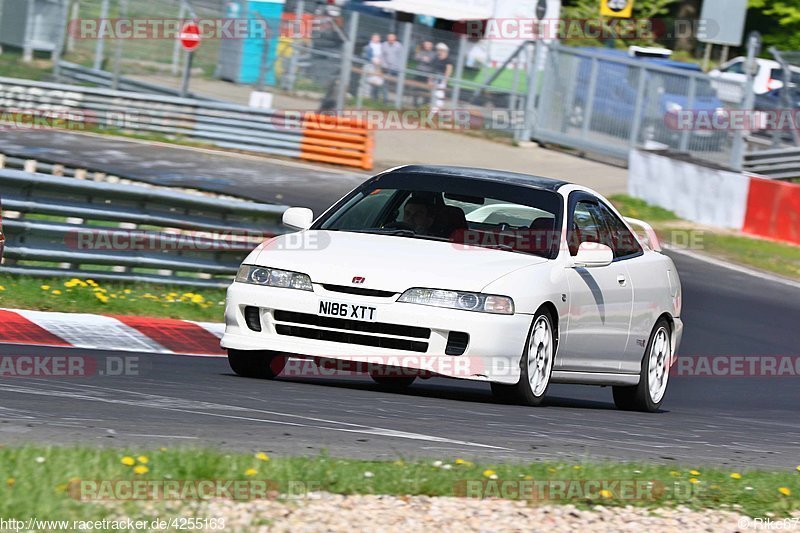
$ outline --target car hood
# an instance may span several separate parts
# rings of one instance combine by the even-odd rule
[[[309,274],[314,283],[332,284],[387,291],[400,292],[413,287],[437,288],[470,291],[480,291],[491,282],[515,270],[548,261],[534,255],[405,237],[333,231],[309,231],[278,236],[263,244],[246,261],[253,264]],[[365,277],[363,284],[353,285],[353,277]]]

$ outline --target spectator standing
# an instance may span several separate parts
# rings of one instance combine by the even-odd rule
[[[416,62],[416,70],[424,73],[428,75],[416,75],[413,79],[421,84],[413,90],[413,102],[415,107],[419,107],[421,101],[427,100],[430,95],[430,91],[421,86],[423,84],[430,85],[430,76],[433,72],[433,65],[436,55],[432,41],[424,41],[416,52],[414,58]]]
[[[364,74],[369,90],[369,97],[374,100],[378,100],[379,96],[382,97],[383,102],[387,103],[387,97],[384,78],[381,66],[381,61],[377,58],[373,58],[373,60],[364,67]]]
[[[454,67],[452,60],[450,59],[449,48],[446,44],[440,42],[435,46],[436,56],[432,63],[434,75],[433,82],[433,99],[431,109],[431,113],[436,113],[441,110],[446,98],[447,85],[453,73]]]
[[[365,46],[362,54],[363,58],[370,62],[377,58],[380,61],[382,57],[383,44],[381,40],[381,36],[376,33],[372,35],[369,43]]]
[[[404,57],[404,47],[402,43],[397,40],[396,34],[391,33],[387,35],[386,40],[382,45],[381,60],[382,67],[385,75],[385,80],[387,85],[391,85],[396,93],[396,81],[400,69],[404,67],[403,63]]]

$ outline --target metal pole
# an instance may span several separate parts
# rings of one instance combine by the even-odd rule
[[[754,31],[748,36],[747,45],[747,58],[745,62],[745,66],[747,77],[745,88],[745,96],[742,109],[745,113],[753,109],[755,97],[754,89],[755,59],[761,48],[761,38],[758,32]],[[743,169],[745,146],[745,133],[741,129],[733,133],[734,137],[731,152],[731,166],[734,170],[739,171]]]
[[[702,70],[707,72],[709,69],[710,60],[713,46],[711,43],[706,43],[702,65]]]
[[[67,33],[66,50],[67,53],[71,53],[74,49],[75,43],[74,34],[73,30]],[[80,4],[78,0],[73,2],[71,12],[70,18],[70,22],[79,20],[79,12]]]
[[[292,93],[296,81],[299,60],[298,56],[299,52],[298,47],[294,46],[295,42],[300,39],[293,37],[292,46],[292,50],[289,63],[288,71],[284,85],[284,89]],[[295,27],[301,31],[303,36],[305,35],[303,23],[304,7],[304,0],[297,0],[295,8]]]
[[[104,41],[102,29],[107,23],[109,8],[109,0],[102,0],[100,14],[100,21],[99,28],[101,32],[96,42],[93,68],[97,70],[101,70],[104,53]]]
[[[64,50],[65,34],[67,29],[66,26],[69,22],[67,15],[69,8],[69,0],[61,0],[62,12],[58,25],[58,31],[55,32],[56,36],[53,52],[51,57],[54,65],[53,73],[56,82],[60,82],[60,62]]]
[[[173,50],[171,70],[173,75],[177,75],[178,74],[180,59],[180,51],[181,47],[180,44],[179,39],[176,38],[173,46]],[[178,17],[180,26],[183,26],[186,15],[186,6],[185,1],[181,0],[180,5],[179,13]]]
[[[184,68],[182,76],[181,87],[180,92],[180,96],[184,98],[188,97],[188,94],[191,71],[194,53],[187,51],[185,54]]]
[[[119,87],[122,51],[124,40],[122,39],[117,39],[116,43],[113,68],[112,90],[118,90]],[[120,0],[119,7],[119,14],[120,18],[126,18],[127,14],[128,0]]]
[[[720,64],[723,64],[727,62],[729,54],[730,46],[726,45],[722,47],[722,50],[720,60]]]
[[[451,108],[457,108],[461,90],[461,86],[466,58],[466,45],[467,39],[466,34],[461,34],[459,37],[459,49],[455,71],[452,78],[453,86]]]
[[[689,81],[688,97],[687,99],[686,110],[694,114],[693,108],[696,96],[696,90],[697,80],[695,77],[691,77]],[[679,149],[683,152],[689,151],[690,129],[685,129],[681,134],[680,144]]]
[[[395,105],[397,109],[401,108],[403,104],[404,86],[406,78],[406,71],[411,48],[410,44],[412,36],[413,24],[408,22],[403,24],[401,39],[403,46],[403,60],[402,65],[398,73],[397,86],[396,90]]]
[[[23,41],[23,62],[31,62],[33,59],[33,49],[32,42],[35,19],[35,14],[34,3],[32,0],[28,2],[27,17],[24,40]]]
[[[347,93],[349,86],[351,76],[353,56],[355,48],[355,43],[357,36],[359,17],[359,12],[353,11],[350,16],[348,27],[347,39],[344,44],[337,95],[336,104],[338,110],[343,110],[345,106]]]

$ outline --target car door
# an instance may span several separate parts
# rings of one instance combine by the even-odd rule
[[[630,282],[625,262],[616,260],[607,266],[588,268],[568,268],[566,275],[568,283],[568,332],[559,348],[558,370],[594,372],[618,372],[625,354],[631,318],[633,299],[633,288]],[[570,194],[568,214],[568,235],[569,253],[574,257],[581,243],[590,242],[606,244],[610,241],[599,199],[583,191]]]

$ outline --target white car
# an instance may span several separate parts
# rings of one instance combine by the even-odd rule
[[[784,83],[784,70],[778,61],[756,58],[758,70],[754,77],[754,93],[761,94],[783,87]],[[709,76],[723,80],[727,80],[744,84],[748,78],[745,68],[746,57],[737,57],[709,72]],[[728,98],[722,93],[732,93],[737,91],[733,86],[727,86],[717,83],[712,83],[718,91],[720,98],[726,101],[741,101],[741,95]],[[791,80],[800,79],[800,68],[791,68]]]
[[[682,333],[680,280],[672,260],[660,252],[656,239],[639,237],[608,201],[588,188],[556,180],[493,170],[430,166],[405,166],[381,173],[354,190],[314,221],[310,209],[290,208],[283,214],[284,225],[299,230],[264,242],[245,259],[227,294],[226,329],[221,343],[228,351],[230,365],[238,375],[271,379],[281,373],[288,355],[320,362],[364,362],[376,382],[393,387],[407,386],[418,376],[434,375],[489,382],[495,394],[530,405],[541,405],[550,383],[610,385],[618,408],[654,411],[661,405]],[[400,377],[381,370],[406,370]]]

